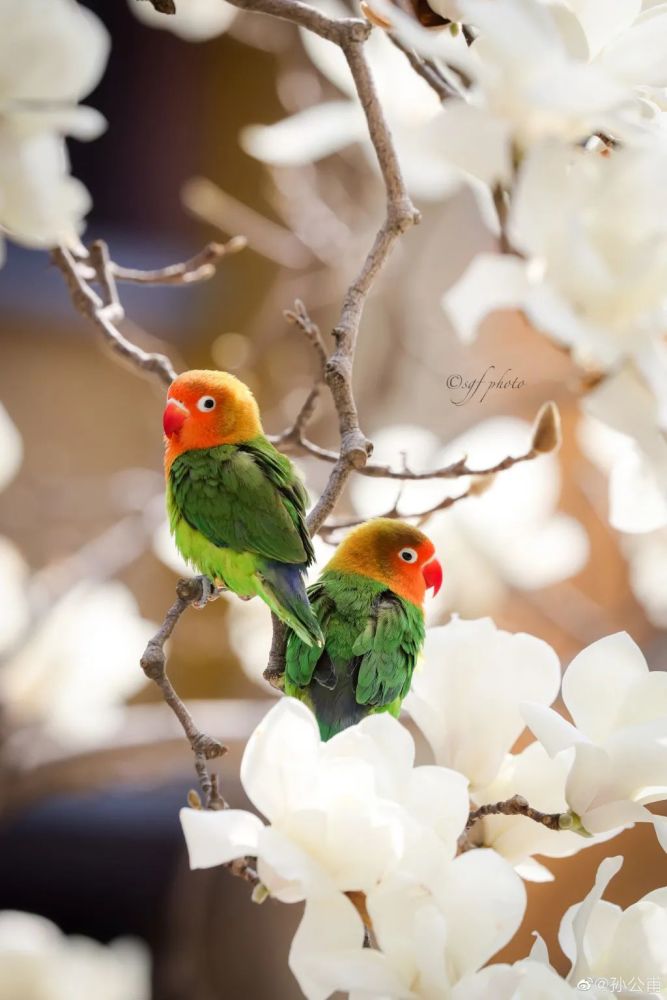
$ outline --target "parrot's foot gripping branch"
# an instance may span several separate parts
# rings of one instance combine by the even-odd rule
[[[195,578],[201,587],[201,596],[192,602],[192,607],[198,609],[202,609],[206,607],[208,603],[215,600],[223,594],[228,588],[214,584],[207,576],[202,575]]]

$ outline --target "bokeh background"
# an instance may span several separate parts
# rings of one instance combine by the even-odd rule
[[[0,907],[45,914],[65,930],[103,940],[136,935],[150,946],[156,1000],[299,996],[284,961],[299,909],[251,903],[247,887],[224,872],[189,872],[176,815],[194,781],[191,756],[168,712],[139,672],[138,656],[172,600],[178,568],[165,537],[162,508],[161,390],[105,353],[93,328],[75,313],[60,275],[42,253],[12,247],[0,277],[0,400],[4,407],[0,461],[9,481],[0,494],[0,697],[2,748],[0,770]],[[193,44],[139,22],[126,3],[89,3],[111,31],[113,42],[107,73],[89,100],[110,122],[105,136],[90,144],[71,143],[73,170],[94,196],[87,235],[108,240],[115,260],[129,266],[160,266],[190,257],[208,240],[244,233],[250,248],[224,261],[211,281],[188,288],[122,288],[127,335],[146,348],[166,350],[178,368],[221,367],[233,371],[256,391],[268,432],[287,427],[312,382],[314,358],[282,314],[299,296],[326,335],[336,320],[343,292],[369,244],[383,210],[383,189],[366,152],[354,143],[315,164],[268,167],[244,152],[238,134],[249,124],[270,122],[341,94],[309,59],[293,27],[239,13],[223,37]],[[356,363],[356,392],[364,430],[377,441],[378,457],[426,468],[445,453],[493,461],[526,448],[533,417],[546,398],[556,400],[564,420],[562,452],[506,474],[482,498],[465,501],[428,522],[446,570],[444,593],[430,620],[491,615],[502,629],[531,632],[553,644],[564,664],[585,645],[620,628],[630,632],[655,670],[667,667],[664,605],[646,577],[647,550],[608,528],[605,468],[609,447],[580,411],[581,379],[567,357],[513,314],[495,316],[472,347],[462,347],[448,326],[439,299],[480,246],[493,246],[469,190],[447,197],[417,198],[424,221],[403,239],[367,306]],[[184,616],[169,650],[169,675],[203,727],[232,748],[219,766],[227,799],[245,804],[237,776],[243,743],[274,695],[260,677],[269,639],[266,609],[224,600]],[[529,887],[530,905],[522,931],[502,957],[520,958],[538,927],[557,957],[556,931],[564,908],[582,897],[608,844],[548,864],[557,881]],[[608,897],[625,905],[664,881],[664,859],[651,830],[639,827],[613,843],[627,860]],[[382,514],[396,499],[396,484],[366,479],[353,484],[336,516]],[[479,377],[490,365],[526,383],[459,404],[462,394],[447,388],[448,376]],[[442,484],[405,490],[400,501],[405,512],[422,511],[444,493]],[[324,398],[310,432],[320,444],[336,447],[336,423]],[[309,459],[299,461],[314,496],[322,488],[329,468]],[[448,483],[453,496],[466,484]]]

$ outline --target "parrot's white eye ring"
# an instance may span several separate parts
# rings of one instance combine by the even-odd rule
[[[399,551],[399,556],[404,562],[409,563],[414,563],[418,560],[418,555],[416,551],[412,548],[406,547]]]
[[[205,395],[200,397],[196,404],[198,409],[203,412],[210,412],[215,409],[216,405],[216,400],[211,395]]]

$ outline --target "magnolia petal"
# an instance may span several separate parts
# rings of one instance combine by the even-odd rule
[[[585,742],[586,738],[570,723],[558,713],[542,705],[524,703],[520,707],[521,714],[526,724],[551,756],[568,749],[578,743]]]
[[[23,449],[22,438],[4,406],[0,402],[0,492],[6,488],[17,473],[23,458]]]
[[[257,159],[275,166],[301,166],[321,159],[366,138],[366,122],[361,108],[351,101],[336,101],[315,105],[269,126],[255,125],[244,128],[241,133],[241,144],[246,152]]]
[[[575,657],[565,672],[562,684],[563,699],[578,728],[593,741],[602,741],[620,724],[624,714],[624,705],[630,690],[637,682],[648,676],[648,669],[645,658],[637,645],[625,631],[605,637],[591,644]]]
[[[446,870],[441,884],[438,888],[438,901],[447,919],[447,946],[450,966],[454,979],[478,969],[513,937],[522,921],[526,906],[526,892],[522,881],[507,862],[493,851],[482,848],[459,855]],[[480,907],[477,902],[484,898],[484,906]]]
[[[517,309],[521,307],[529,288],[525,264],[516,257],[483,253],[477,255],[457,283],[446,292],[442,299],[442,306],[460,339],[465,343],[471,343],[475,338],[482,320],[491,312],[504,309]]]
[[[293,940],[289,956],[289,966],[307,1000],[324,1000],[335,992],[362,991],[364,995],[385,995],[398,999],[411,997],[411,992],[392,969],[386,957],[376,950],[363,948],[364,926],[357,910],[346,896],[336,893],[317,900],[308,899],[304,915]]]
[[[137,2],[129,0],[129,5],[136,17],[151,27],[170,31],[189,42],[200,42],[216,37],[225,32],[234,19],[237,12],[232,6],[218,0],[183,0],[176,4],[176,12],[168,16],[159,12],[148,2]]]
[[[488,784],[497,772],[505,755],[525,727],[519,707],[523,699],[549,704],[555,698],[559,688],[560,670],[557,656],[548,644],[530,635],[508,633],[497,628],[491,619],[465,621],[454,617],[447,625],[427,630],[422,667],[415,672],[406,707],[432,746],[436,761],[467,776],[473,787]],[[474,716],[486,735],[483,747],[471,731],[468,720]]]
[[[586,954],[585,940],[588,923],[596,905],[602,897],[609,883],[621,868],[624,860],[621,855],[604,859],[598,868],[594,885],[582,902],[568,909],[562,921],[559,932],[559,942],[563,951],[573,964],[568,978],[574,983],[591,973]]]
[[[319,731],[314,716],[302,703],[290,698],[282,698],[267,714],[250,737],[241,762],[241,778],[245,791],[257,809],[273,821],[303,804],[309,804],[313,786],[317,783],[316,767],[321,745]]]
[[[259,835],[263,827],[262,821],[256,816],[243,810],[232,809],[217,811],[200,810],[185,808],[180,811],[180,818],[188,850],[191,869],[208,868],[224,864],[248,854],[256,855]]]

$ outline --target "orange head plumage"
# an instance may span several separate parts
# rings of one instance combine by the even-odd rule
[[[406,522],[387,518],[378,518],[364,523],[350,532],[339,546],[326,569],[359,574],[383,583],[393,592],[419,606],[423,605],[426,589],[432,588],[436,594],[442,583],[442,568],[435,556],[435,546],[424,533]]]
[[[250,389],[233,375],[223,371],[192,370],[182,374],[173,381],[168,391],[163,423],[166,444],[165,463],[168,470],[175,458],[189,450],[207,448],[225,444],[238,444],[252,439],[262,433],[262,429],[258,406]]]

